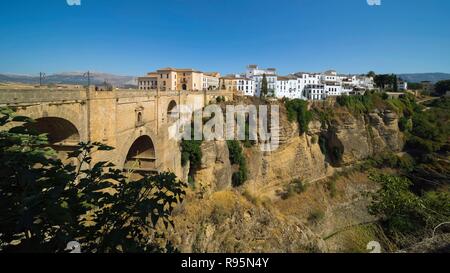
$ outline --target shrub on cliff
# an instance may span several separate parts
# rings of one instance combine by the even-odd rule
[[[194,169],[199,168],[201,164],[202,155],[201,146],[202,141],[192,140],[183,140],[181,143],[181,149],[182,151],[181,156],[181,160],[182,166],[186,166],[187,163],[190,162],[190,167]]]
[[[244,157],[242,148],[240,145],[239,141],[234,140],[230,140],[226,142],[229,150],[229,155],[230,163],[234,165],[239,165],[239,170],[232,175],[232,183],[234,187],[236,187],[240,186],[245,183],[248,178],[248,171],[246,162],[245,157]]]
[[[380,94],[373,94],[368,92],[363,95],[353,96],[349,96],[345,95],[337,97],[337,102],[339,106],[346,107],[352,114],[363,114],[369,112],[378,106],[384,104],[382,98]]]
[[[286,101],[285,105],[287,110],[288,118],[289,121],[294,122],[292,121],[297,121],[299,125],[301,135],[308,132],[309,124],[313,118],[313,114],[308,109],[308,102],[303,100],[297,99],[293,99],[295,100],[290,100]]]

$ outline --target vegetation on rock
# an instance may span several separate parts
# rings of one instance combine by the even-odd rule
[[[304,134],[308,132],[309,124],[311,121],[313,117],[312,113],[308,109],[308,102],[303,100],[297,99],[293,99],[295,100],[286,100],[285,104],[287,111],[289,121],[294,122],[292,121],[297,121],[299,125],[300,133],[300,134]]]
[[[235,188],[236,187],[240,186],[245,183],[248,178],[248,173],[246,161],[244,156],[243,153],[242,147],[240,146],[240,142],[238,141],[228,140],[227,143],[229,151],[229,157],[231,164],[239,166],[239,170],[232,175],[232,184]]]

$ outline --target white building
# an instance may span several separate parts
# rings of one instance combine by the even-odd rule
[[[324,100],[326,97],[325,89],[325,85],[323,84],[308,84],[305,88],[304,93],[305,91],[306,98],[309,100]]]
[[[260,96],[261,94],[262,83],[264,76],[266,77],[268,85],[268,90],[269,94],[267,95],[275,94],[276,91],[277,81],[276,69],[272,68],[264,69],[259,69],[257,65],[249,65],[247,68],[246,77],[253,80],[255,83],[255,96]]]
[[[287,98],[291,99],[300,98],[301,96],[302,95],[298,92],[297,85],[297,78],[293,76],[289,76],[285,77],[278,77],[275,92],[275,97],[280,98]]]
[[[293,75],[285,76],[277,76],[276,69],[272,68],[266,69],[261,69],[256,65],[249,65],[244,76],[240,76],[254,81],[254,93],[248,92],[243,93],[248,96],[260,96],[262,85],[262,80],[265,74],[267,79],[269,94],[279,98],[321,100],[331,97],[364,93],[367,90],[372,90],[374,86],[373,78],[365,76],[349,75],[339,75],[335,70],[330,70],[323,73],[317,73],[299,72]]]
[[[408,90],[408,83],[405,81],[400,80],[398,83],[398,90],[400,91],[404,91]]]
[[[244,77],[240,75],[231,75],[224,77],[220,78],[220,85],[221,89],[229,91],[235,92],[240,95],[249,96],[255,96],[255,83],[252,79]]]

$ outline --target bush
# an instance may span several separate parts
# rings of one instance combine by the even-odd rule
[[[305,192],[307,189],[307,185],[304,183],[299,179],[296,179],[291,182],[291,188],[298,194]]]
[[[334,179],[329,181],[328,180],[327,187],[330,193],[331,198],[335,198],[337,194],[337,191],[336,180]]]
[[[291,183],[284,187],[284,191],[282,192],[278,192],[278,196],[279,194],[283,200],[285,200],[297,194],[300,194],[306,191],[307,189],[307,185],[306,185],[299,179],[294,179]]]
[[[297,99],[293,99],[295,100],[290,100],[285,103],[285,104],[287,111],[288,116],[288,120],[292,122],[297,121],[299,125],[301,135],[308,132],[309,124],[313,117],[312,112],[308,111],[308,102],[303,100]]]
[[[191,168],[196,168],[200,167],[201,163],[202,155],[201,146],[202,142],[201,141],[193,140],[183,140],[181,143],[181,151],[182,149],[181,160],[182,166],[186,166],[187,162],[190,162]]]
[[[413,193],[410,189],[412,185],[411,181],[405,178],[391,175],[381,174],[371,174],[370,179],[381,184],[381,189],[372,195],[372,202],[368,209],[370,213],[381,218],[389,232],[393,233],[398,232],[406,234],[416,234],[425,232],[432,229],[436,225],[450,220],[450,210],[448,205],[450,202],[450,195],[446,192],[430,192],[421,197]]]
[[[381,189],[376,193],[372,195],[373,200],[369,208],[369,212],[373,215],[380,217],[386,224],[387,229],[392,232],[412,232],[424,226],[423,217],[423,203],[418,196],[414,195],[409,189],[412,184],[408,179],[403,178],[390,175],[380,174],[371,174],[370,179],[381,184]]]
[[[410,132],[412,130],[413,124],[411,119],[407,118],[404,116],[402,116],[399,120],[399,129],[403,132]]]
[[[229,152],[229,157],[231,164],[240,164],[245,160],[242,153],[243,152],[241,147],[239,141],[233,140],[228,140],[227,143],[228,148]]]
[[[240,166],[240,170],[237,172],[233,173],[232,178],[232,185],[233,187],[237,187],[241,186],[246,182],[247,178],[247,170],[246,168],[242,168],[242,166]]]
[[[239,171],[232,174],[232,184],[234,187],[238,187],[242,185],[247,181],[248,177],[248,173],[246,161],[239,141],[234,140],[230,140],[226,142],[229,150],[229,155],[230,163],[234,165],[239,165]]]
[[[317,209],[313,211],[309,214],[308,221],[309,221],[316,224],[324,219],[325,215],[325,213],[321,210]]]
[[[435,84],[435,88],[436,94],[438,94],[440,96],[445,95],[447,91],[450,91],[450,80],[443,80],[445,81],[440,81]]]
[[[365,95],[353,96],[339,96],[337,99],[337,103],[341,106],[345,107],[351,112],[354,114],[358,114],[367,113],[374,109],[377,103],[378,105],[381,100],[382,102],[382,98],[377,94],[366,93]]]

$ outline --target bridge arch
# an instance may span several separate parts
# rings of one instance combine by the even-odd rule
[[[57,153],[59,158],[64,162],[68,163],[67,156],[68,153],[77,149],[79,144],[81,140],[79,131],[75,125],[71,122],[63,118],[55,117],[45,117],[39,118],[34,120],[36,121],[27,125],[29,129],[33,130],[41,134],[46,134],[50,145]]]
[[[156,149],[153,141],[151,137],[147,135],[142,135],[136,139],[128,150],[125,161],[124,166],[124,170],[133,173],[141,174],[146,174],[153,173],[157,172],[156,159]]]
[[[171,100],[168,105],[167,110],[166,117],[167,115],[167,120],[168,122],[172,122],[176,120],[177,118],[177,114],[179,111],[177,102],[175,100]]]
[[[63,118],[55,117],[45,117],[34,120],[36,121],[28,126],[30,127],[38,132],[47,134],[48,138],[50,144],[55,145],[77,145],[80,141],[80,135],[79,131],[73,123]]]

